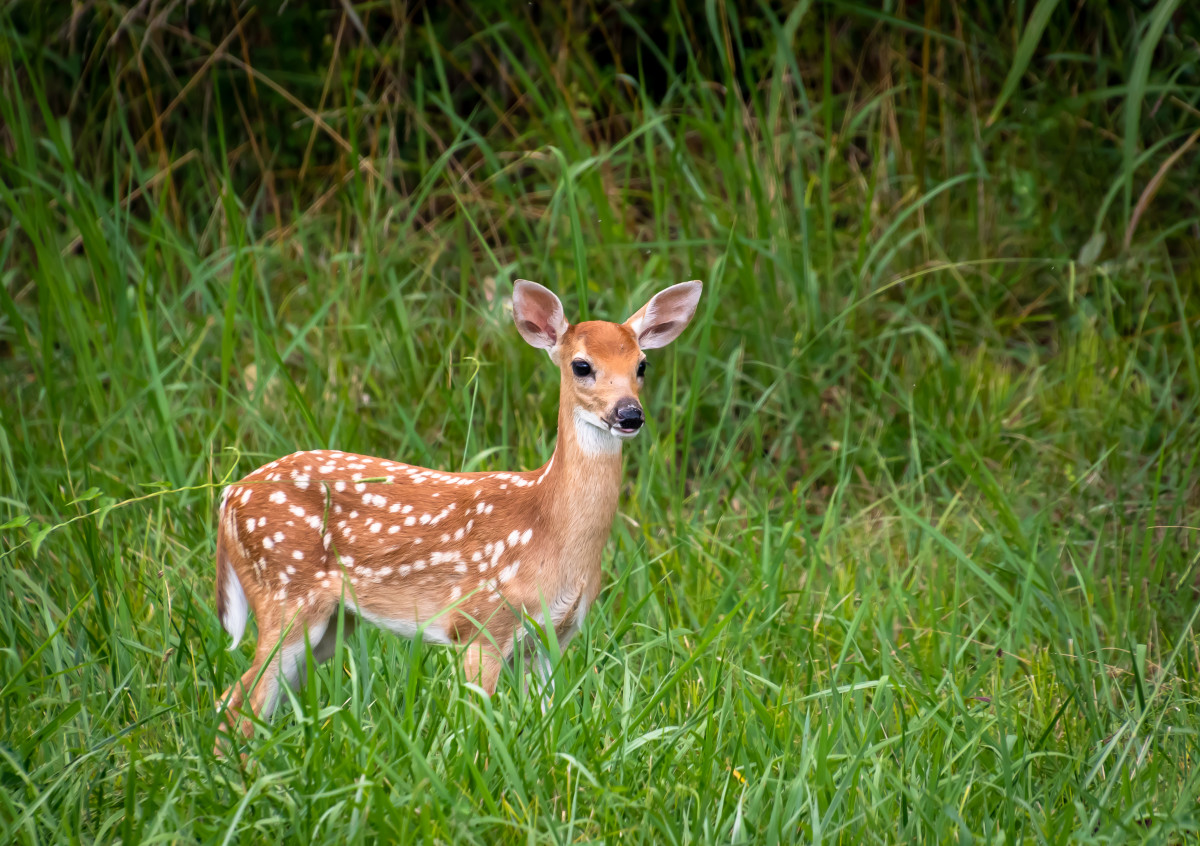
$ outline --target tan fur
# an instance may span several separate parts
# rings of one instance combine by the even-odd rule
[[[233,714],[243,709],[246,697],[255,714],[271,713],[283,671],[293,682],[300,672],[306,633],[318,661],[331,655],[339,606],[344,604],[349,625],[358,616],[400,632],[462,647],[466,677],[492,694],[503,662],[511,656],[525,614],[554,629],[561,640],[570,639],[600,591],[602,553],[617,505],[621,473],[620,439],[597,428],[578,430],[577,408],[609,422],[616,402],[636,398],[641,380],[635,375],[642,355],[630,325],[593,321],[552,332],[553,345],[545,345],[560,368],[559,438],[552,459],[536,471],[443,473],[380,458],[326,450],[299,452],[266,464],[226,490],[220,510],[217,557],[217,606],[223,622],[228,620],[230,579],[235,576],[258,623],[258,641],[253,666],[224,694],[223,703]],[[572,373],[571,362],[582,355],[596,368],[593,379],[581,380]],[[580,431],[589,438],[612,438],[615,450],[594,450],[580,440]]]

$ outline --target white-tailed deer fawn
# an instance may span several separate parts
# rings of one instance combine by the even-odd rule
[[[222,697],[230,726],[246,700],[257,715],[269,716],[278,698],[280,673],[296,685],[304,663],[306,635],[316,661],[332,655],[339,607],[344,606],[346,631],[357,617],[397,633],[463,647],[465,675],[491,695],[527,614],[567,641],[578,629],[601,588],[601,556],[616,509],[621,478],[621,442],[637,435],[645,419],[638,398],[645,370],[643,350],[661,347],[678,337],[693,315],[703,286],[697,280],[665,288],[623,324],[596,321],[568,324],[558,297],[541,285],[518,279],[513,292],[513,314],[519,332],[530,345],[547,350],[561,373],[556,451],[544,466],[534,471],[449,473],[333,450],[299,452],[266,464],[226,489],[221,499],[216,560],[217,609],[223,626],[238,644],[252,609],[259,623],[254,664]],[[242,719],[243,732],[253,729],[249,719]]]

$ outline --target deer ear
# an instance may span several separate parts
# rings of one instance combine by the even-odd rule
[[[553,352],[570,326],[564,316],[562,304],[555,294],[540,284],[519,278],[514,284],[512,304],[514,320],[521,335],[532,346]]]
[[[650,349],[663,347],[678,337],[694,315],[702,290],[702,282],[694,280],[674,285],[665,289],[657,294],[625,323],[634,333],[640,348]]]

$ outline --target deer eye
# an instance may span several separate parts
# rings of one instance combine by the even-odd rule
[[[645,358],[638,363],[637,372],[637,377],[640,378],[644,377],[647,363]]]
[[[573,373],[576,377],[583,378],[592,374],[592,367],[588,362],[581,360],[574,360],[571,365]]]

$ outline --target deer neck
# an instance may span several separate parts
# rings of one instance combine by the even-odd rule
[[[555,451],[547,467],[543,505],[549,524],[557,528],[559,544],[564,551],[564,563],[572,569],[576,567],[598,571],[602,549],[608,538],[617,506],[622,472],[621,441],[580,418],[570,406],[562,405],[559,412],[558,436]]]

